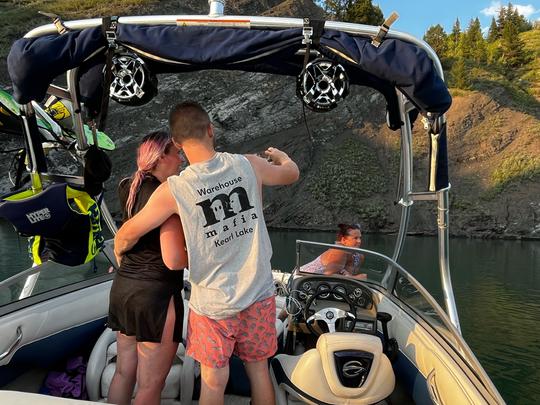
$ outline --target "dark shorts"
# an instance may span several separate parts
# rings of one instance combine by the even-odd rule
[[[153,280],[138,280],[116,274],[111,288],[109,308],[108,325],[112,330],[117,331],[129,336],[135,336],[138,342],[160,342],[165,324],[169,301],[173,296],[176,316],[173,339],[176,342],[182,342],[183,302],[181,294],[182,286],[168,282]]]
[[[222,368],[228,365],[231,355],[235,354],[245,362],[254,362],[266,359],[274,355],[277,349],[276,324],[276,311],[275,296],[268,298],[253,304],[233,317],[219,320],[214,320],[190,310],[188,319],[187,346],[187,354],[207,367],[216,368]]]

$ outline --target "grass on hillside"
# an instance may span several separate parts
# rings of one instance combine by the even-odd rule
[[[511,182],[526,180],[531,180],[540,174],[540,156],[530,154],[526,151],[524,151],[506,158],[499,165],[493,172],[491,178],[494,188],[500,190],[505,186]]]
[[[155,3],[159,0],[87,0],[83,1],[75,0],[57,0],[53,1],[41,0],[20,0],[0,1],[0,58],[5,59],[14,40],[21,37],[32,28],[53,22],[48,18],[37,13],[40,11],[57,14],[65,20],[70,20],[111,15],[128,15],[145,6]]]
[[[540,30],[536,29],[520,34],[530,58],[529,62],[515,71],[512,78],[507,77],[502,67],[495,64],[478,66],[471,63],[467,65],[468,76],[470,80],[470,89],[452,89],[452,96],[465,96],[472,90],[483,92],[488,94],[504,107],[519,110],[536,118],[536,124],[528,125],[525,136],[536,137],[540,136],[540,123],[537,118],[540,110]],[[492,170],[490,178],[490,189],[486,191],[484,198],[489,199],[494,198],[510,184],[526,181],[533,181],[540,177],[540,158],[537,151],[532,150],[523,150],[511,156],[506,157]],[[502,124],[500,116],[494,115],[485,119],[480,125],[475,128],[474,136],[480,139],[493,138],[493,135]]]
[[[380,201],[369,200],[374,196],[382,194],[388,190],[389,185],[381,166],[373,149],[361,140],[356,138],[346,139],[342,144],[331,147],[325,150],[324,165],[320,166],[319,170],[312,170],[307,179],[308,189],[314,199],[318,201],[324,206],[329,208],[339,206],[357,214],[368,227],[374,229],[384,227],[387,219],[387,215]],[[394,160],[399,161],[396,150]]]
[[[530,30],[520,35],[524,42],[526,50],[530,53],[533,59],[525,68],[525,70],[521,78],[530,84],[529,91],[536,99],[540,101],[540,29]]]

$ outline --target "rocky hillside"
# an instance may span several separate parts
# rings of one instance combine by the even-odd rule
[[[267,223],[271,226],[297,228],[333,228],[337,222],[361,222],[371,232],[393,232],[399,223],[399,211],[394,205],[398,164],[399,136],[385,126],[383,96],[367,88],[354,89],[344,103],[330,113],[318,114],[305,110],[306,128],[301,102],[295,97],[295,78],[269,77],[259,74],[211,71],[177,75],[160,76],[160,93],[147,107],[135,109],[114,104],[108,120],[108,132],[119,148],[111,154],[115,167],[115,176],[108,182],[106,199],[113,212],[119,212],[114,189],[119,180],[134,170],[134,156],[137,140],[147,132],[167,125],[167,114],[174,103],[186,99],[198,100],[210,111],[215,124],[221,150],[240,152],[259,152],[271,145],[284,149],[298,162],[302,173],[301,180],[292,187],[269,190],[265,193]],[[482,92],[454,92],[454,102],[448,114],[451,191],[451,232],[455,235],[475,237],[518,237],[535,238],[540,235],[540,107],[538,100],[528,109],[513,101],[513,95],[503,88],[494,87]],[[227,2],[227,14],[261,14],[279,16],[322,16],[322,11],[310,0],[262,0],[256,1],[238,0]],[[177,1],[138,2],[131,14],[146,13],[198,13],[207,11],[207,2],[192,0],[177,8]],[[428,146],[421,122],[415,124],[415,190],[420,191],[425,188]],[[432,204],[418,203],[419,208],[412,218],[412,232],[429,233],[436,232],[435,208]],[[68,159],[59,159],[67,171],[76,168]],[[5,174],[9,162],[5,159],[0,166]],[[18,141],[13,139],[4,149],[15,146]],[[2,189],[7,189],[7,182],[2,180]],[[7,82],[5,75],[0,82]]]

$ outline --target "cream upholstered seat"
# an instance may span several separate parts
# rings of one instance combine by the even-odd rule
[[[89,399],[93,401],[103,401],[107,398],[110,386],[116,367],[116,358],[117,352],[116,333],[107,327],[98,340],[93,349],[88,362],[86,373],[86,382]],[[161,396],[161,404],[176,405],[181,403],[186,404],[191,403],[195,379],[198,372],[197,366],[193,358],[185,355],[185,348],[183,344],[179,344],[175,359],[165,382],[165,386],[162,391]],[[186,300],[184,303],[183,337],[186,336],[189,307]]]
[[[90,400],[95,401],[103,401],[107,398],[111,381],[115,371],[117,350],[116,339],[116,333],[107,327],[94,346],[87,366],[86,379],[87,388]],[[193,394],[195,379],[199,373],[198,364],[190,357],[185,355],[184,345],[180,344],[172,367],[167,377],[161,397],[161,404],[189,404]],[[286,329],[286,323],[277,318],[284,304],[284,300],[277,296],[276,331],[279,339],[283,342],[283,335]],[[183,333],[184,339],[187,335],[187,319],[189,311],[188,301],[184,301],[184,312]]]
[[[96,343],[92,351],[88,364],[86,374],[86,382],[89,399],[93,401],[102,401],[107,398],[110,386],[116,367],[117,344],[116,343],[116,333],[107,327]],[[161,395],[161,404],[179,404],[184,396],[190,400],[193,392],[193,387],[195,376],[195,363],[190,357],[186,357],[184,351],[184,346],[180,343],[177,353],[170,371],[166,379],[165,386]]]
[[[278,405],[283,405],[300,400],[313,403],[342,404],[372,404],[384,400],[392,393],[395,383],[395,377],[389,360],[382,351],[382,344],[378,337],[364,334],[344,333],[328,333],[320,336],[316,348],[307,351],[301,355],[295,356],[280,354],[271,361],[271,373],[276,395],[276,401]]]

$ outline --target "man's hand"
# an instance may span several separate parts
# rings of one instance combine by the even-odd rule
[[[274,186],[291,184],[297,181],[299,177],[299,171],[296,164],[285,152],[273,147],[269,147],[264,153],[267,159],[254,155],[245,155],[250,162],[255,172],[260,185]]]
[[[264,152],[267,158],[272,164],[277,165],[282,165],[286,162],[291,160],[288,155],[284,152],[278,149],[273,147],[268,147]]]

